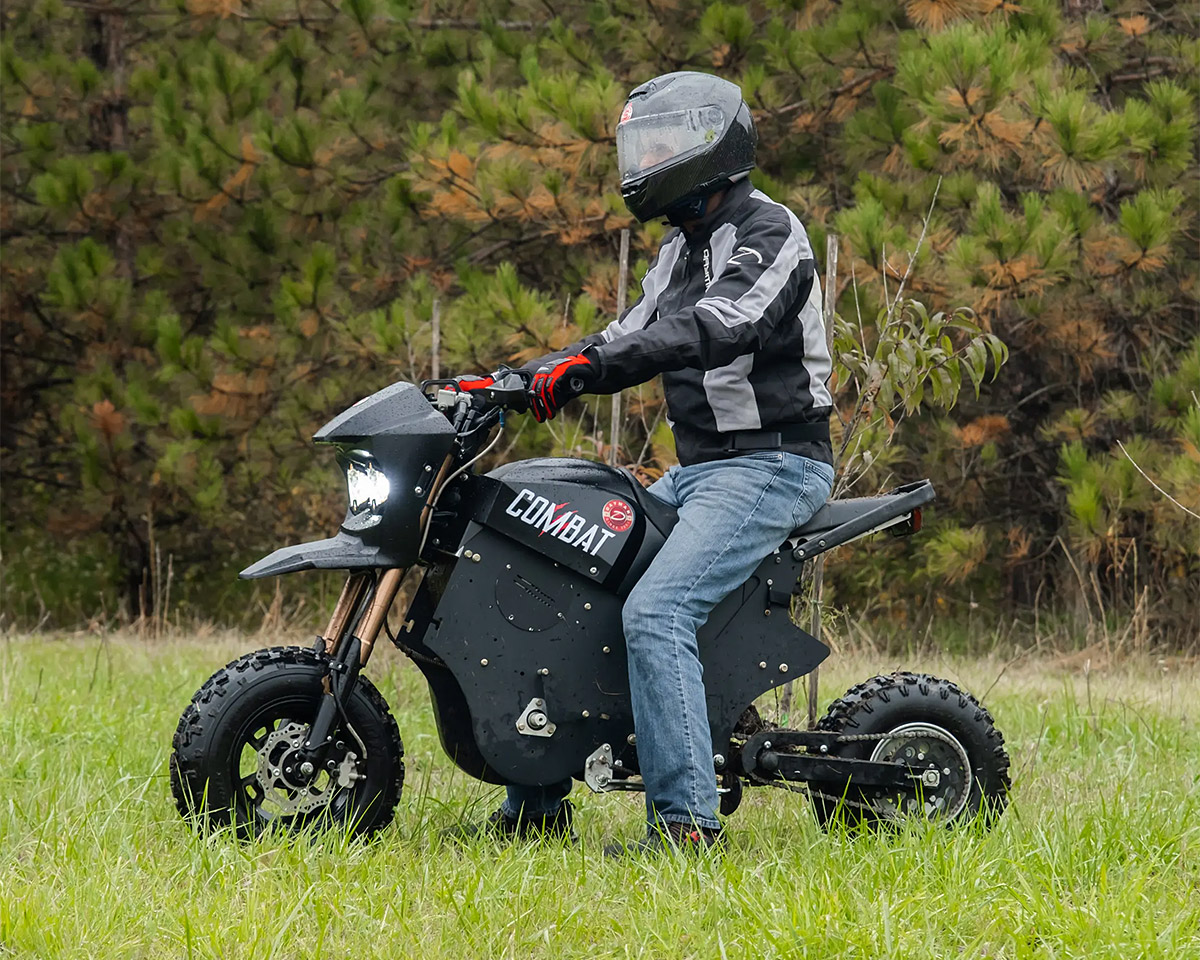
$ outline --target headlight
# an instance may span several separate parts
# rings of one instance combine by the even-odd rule
[[[374,511],[387,500],[390,490],[390,485],[386,475],[376,467],[374,461],[368,458],[354,460],[355,456],[366,456],[362,451],[354,451],[346,463],[346,475],[350,509],[354,514],[369,506]]]

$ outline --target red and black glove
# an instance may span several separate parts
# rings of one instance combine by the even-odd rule
[[[536,420],[542,422],[554,418],[560,408],[571,399],[587,391],[600,377],[599,366],[583,353],[559,359],[542,366],[535,372],[529,391],[531,409]]]

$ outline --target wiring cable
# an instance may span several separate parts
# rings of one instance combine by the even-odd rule
[[[474,457],[449,476],[439,488],[437,492],[429,502],[430,512],[417,554],[418,557],[422,556],[433,520],[434,513],[444,491],[449,487],[451,483],[487,454],[495,447],[503,433],[505,423],[503,411],[499,412],[498,429],[493,439]]]

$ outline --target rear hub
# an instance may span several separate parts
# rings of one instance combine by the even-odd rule
[[[925,722],[912,722],[896,727],[877,743],[870,756],[870,761],[898,763],[921,772],[912,792],[877,791],[873,805],[880,814],[893,816],[921,814],[930,819],[952,819],[960,814],[966,806],[971,795],[972,775],[968,755],[960,741],[942,727]]]

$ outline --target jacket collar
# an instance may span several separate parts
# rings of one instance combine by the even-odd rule
[[[754,188],[748,177],[728,188],[722,201],[718,207],[699,220],[693,230],[682,230],[689,245],[708,240],[716,228],[729,221],[748,198]]]

